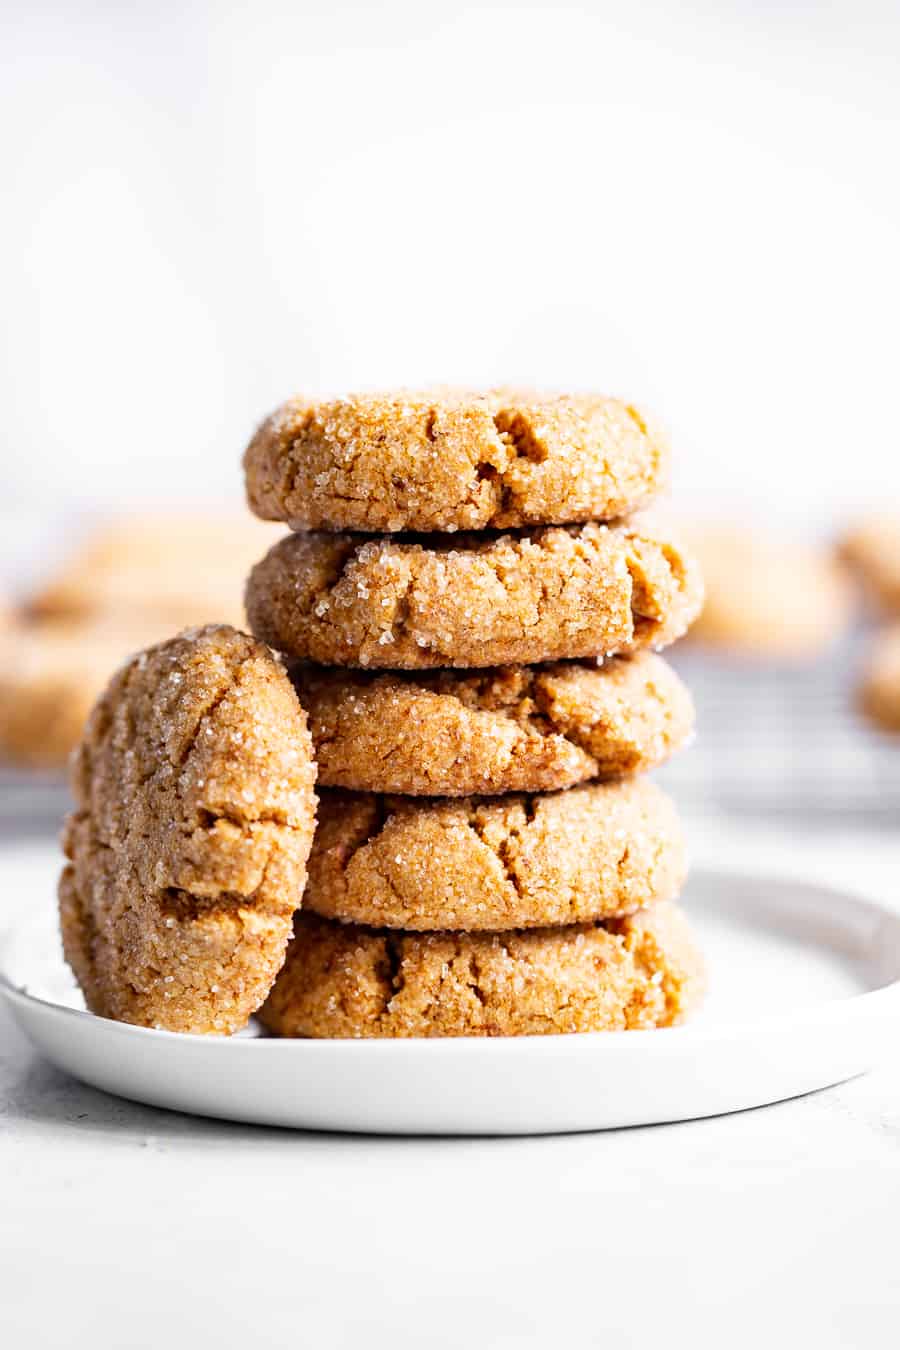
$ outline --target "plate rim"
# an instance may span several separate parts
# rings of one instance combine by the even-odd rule
[[[211,1054],[250,1053],[234,1047],[257,1047],[252,1053],[280,1054],[409,1055],[413,1047],[427,1045],[431,1055],[524,1053],[542,1047],[541,1054],[583,1046],[610,1055],[642,1050],[646,1053],[654,1046],[663,1052],[674,1036],[683,1048],[767,1033],[774,1030],[833,1020],[859,1019],[888,1014],[892,1007],[900,1018],[900,973],[891,981],[860,993],[839,996],[789,1010],[707,1025],[695,1020],[681,1026],[631,1031],[620,1035],[606,1031],[487,1037],[469,1036],[444,1037],[302,1038],[219,1036],[165,1030],[121,1022],[29,992],[7,973],[8,954],[28,922],[28,916],[22,912],[0,932],[0,994],[12,1008],[39,1009],[55,1018],[80,1020],[83,1025],[98,1024],[101,1034],[130,1037],[147,1044],[171,1041],[190,1046],[216,1047]],[[718,862],[698,864],[693,875],[777,887],[787,886],[822,893],[869,914],[871,918],[895,924],[900,930],[900,914],[875,896],[813,878]]]

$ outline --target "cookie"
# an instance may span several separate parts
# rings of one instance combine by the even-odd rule
[[[533,667],[512,666],[475,673],[444,671],[414,675],[340,671],[314,667],[296,667],[291,675],[309,717],[321,786],[384,793],[449,796],[549,791],[591,780],[631,774],[657,766],[690,737],[694,718],[690,695],[674,671],[658,656],[642,652],[631,658],[609,658],[601,664],[579,662]]]
[[[500,390],[483,392],[447,391],[368,394],[319,403],[296,398],[283,405],[261,425],[244,455],[248,502],[252,510],[265,519],[287,522],[294,529],[426,532],[494,528],[616,519],[645,504],[664,484],[669,456],[662,437],[636,409],[616,399],[592,395],[566,396]]]
[[[869,720],[883,730],[900,734],[900,625],[895,625],[881,632],[875,639],[867,658],[858,695],[860,707]]]
[[[19,766],[47,770],[61,769],[78,743],[92,705],[117,667],[133,652],[170,634],[171,626],[165,621],[144,616],[127,627],[104,623],[71,623],[56,621],[15,625],[0,634],[0,758]]]
[[[251,571],[246,596],[249,625],[259,638],[294,659],[335,665],[411,669],[496,666],[610,654],[670,643],[683,633],[701,606],[702,584],[694,561],[666,536],[638,523],[611,527],[590,523],[581,526],[555,527],[506,535],[427,536],[423,541],[320,533],[288,535]]]
[[[851,615],[851,595],[843,572],[826,553],[809,544],[775,537],[761,529],[740,527],[693,529],[687,532],[690,547],[700,562],[706,589],[705,604],[691,631],[691,640],[746,656],[775,660],[800,661],[817,657],[843,634]]]
[[[304,908],[341,921],[420,931],[442,929],[489,930],[567,924],[621,915],[676,896],[684,880],[686,863],[681,828],[671,801],[647,778],[584,786],[546,795],[509,795],[497,798],[412,798],[322,790],[318,826],[311,855]]]
[[[861,581],[865,590],[880,608],[890,614],[900,614],[900,516],[878,515],[859,522],[847,531],[839,545],[839,556],[853,571]]]
[[[336,924],[305,913],[299,914],[285,965],[259,1015],[266,1026],[279,1036],[333,1038],[429,1037],[522,1035],[650,1029],[678,1024],[699,1004],[705,985],[704,963],[682,912],[674,904],[661,904],[648,911],[605,923],[488,934],[453,932],[411,934]]]
[[[314,770],[306,720],[286,674],[270,653],[245,635],[220,625],[187,632],[133,658],[113,679],[93,710],[72,770],[76,809],[67,821],[63,844],[69,861],[60,881],[60,912],[64,951],[92,1011],[113,1019],[175,1031],[223,1033],[235,1032],[264,1000],[283,961],[294,912],[303,891],[315,813]]]
[[[170,633],[185,625],[227,622],[243,626],[242,593],[247,571],[278,536],[278,531],[248,517],[199,512],[125,516],[93,527],[80,545],[29,599],[26,608],[30,618],[94,621],[100,618],[127,625],[137,623],[145,613],[164,617]]]

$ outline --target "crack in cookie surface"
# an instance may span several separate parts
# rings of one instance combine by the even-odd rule
[[[69,860],[59,891],[65,951],[93,1011],[122,1020],[180,1030],[228,1032],[240,1026],[263,999],[283,958],[292,916],[302,893],[315,816],[314,767],[305,717],[284,671],[265,648],[231,628],[217,626],[189,632],[138,655],[113,679],[92,714],[72,771],[76,807],[65,828],[64,847]]]
[[[639,1029],[675,1025],[697,1006],[705,989],[704,963],[683,915],[675,904],[663,903],[629,917],[604,923],[497,933],[391,933],[371,927],[337,924],[306,913],[298,915],[285,966],[259,1016],[270,1029],[280,1036],[338,1037],[482,1036]]]
[[[578,787],[560,793],[507,795],[499,798],[416,798],[322,790],[318,828],[310,858],[304,908],[341,921],[420,931],[440,929],[491,930],[570,923],[628,913],[676,895],[684,879],[685,863],[682,833],[671,801],[646,778]]]
[[[525,391],[488,391],[412,391],[354,396],[317,404],[302,398],[289,400],[261,425],[244,454],[248,502],[260,517],[288,522],[295,529],[414,531],[517,528],[534,524],[619,519],[642,506],[666,484],[669,451],[660,431],[625,402],[597,395],[546,395]]]
[[[534,667],[512,666],[473,672],[374,673],[296,666],[290,673],[309,717],[322,786],[407,795],[451,796],[548,791],[599,778],[624,776],[656,767],[689,738],[693,727],[693,708],[687,689],[660,656],[641,652],[631,658],[611,658],[603,662],[566,662]]]
[[[397,669],[527,664],[666,646],[686,630],[702,603],[702,583],[694,561],[654,528],[635,523],[610,527],[591,523],[581,526],[551,527],[499,535],[426,536],[419,539],[312,534],[287,536],[252,571],[247,588],[248,619],[256,635],[292,659],[331,665]],[[322,577],[331,573],[337,548],[344,564],[338,581],[323,590]]]

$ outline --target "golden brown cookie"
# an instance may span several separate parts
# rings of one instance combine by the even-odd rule
[[[303,907],[326,917],[376,926],[420,930],[450,929],[487,930],[566,924],[623,915],[678,894],[687,869],[681,828],[671,800],[647,778],[576,787],[547,795],[509,795],[497,798],[412,798],[323,790]]]
[[[326,664],[406,669],[524,664],[628,651],[670,643],[683,633],[701,606],[702,584],[695,562],[663,534],[638,522],[611,527],[591,523],[501,535],[428,536],[424,541],[320,533],[288,535],[252,570],[247,589],[248,623],[259,638],[292,658]]]
[[[62,769],[79,740],[92,705],[117,667],[133,652],[170,634],[172,625],[160,618],[142,615],[127,625],[100,622],[78,623],[55,621],[16,625],[0,633],[0,758],[20,766],[44,769]]]
[[[554,395],[500,390],[483,392],[445,391],[366,394],[320,403],[294,398],[263,422],[244,455],[247,491],[250,508],[264,519],[284,521],[296,529],[430,532],[616,519],[644,505],[664,484],[669,456],[662,436],[634,408],[616,399],[592,395]]]
[[[286,963],[259,1015],[268,1028],[280,1036],[334,1038],[487,1036],[633,1030],[670,1026],[682,1021],[699,1003],[705,987],[704,963],[681,910],[671,903],[602,924],[484,934],[453,932],[414,934],[335,924],[305,913],[298,915]]]
[[[894,625],[876,636],[867,659],[859,691],[859,704],[866,716],[880,729],[900,734],[900,625]]]
[[[246,516],[198,512],[124,516],[93,527],[76,550],[28,601],[27,612],[37,618],[96,620],[99,616],[121,624],[138,624],[144,614],[163,616],[171,632],[184,625],[224,622],[243,624],[241,600],[247,571],[278,536],[278,531]]]
[[[351,672],[315,667],[296,667],[291,674],[309,718],[321,786],[385,793],[448,796],[549,791],[593,779],[627,775],[659,765],[690,737],[694,719],[690,695],[674,671],[659,656],[642,652],[630,658],[608,658],[604,663],[573,662],[533,667],[513,666],[473,673],[446,671],[419,674]]]
[[[691,640],[756,658],[795,661],[814,658],[843,634],[851,614],[851,594],[842,571],[824,551],[800,542],[778,538],[757,527],[718,527],[691,528],[686,537],[702,568],[706,590],[704,606],[691,631]]]
[[[875,515],[859,522],[846,532],[839,546],[839,555],[852,569],[862,582],[866,591],[881,609],[890,614],[900,614],[900,515]]]
[[[315,815],[314,768],[306,721],[286,674],[270,653],[244,634],[219,626],[187,632],[138,655],[115,676],[94,709],[72,770],[76,809],[67,822],[63,844],[69,861],[60,881],[60,911],[64,950],[92,1011],[113,1019],[175,1031],[227,1033],[237,1030],[265,998],[284,957],[294,911],[302,894]]]

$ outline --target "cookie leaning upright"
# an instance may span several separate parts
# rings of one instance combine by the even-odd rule
[[[92,1011],[119,1020],[177,1031],[229,1033],[240,1028],[265,998],[283,960],[295,910],[302,894],[315,821],[314,767],[307,721],[285,672],[265,647],[226,625],[187,631],[134,657],[114,677],[94,708],[72,770],[76,806],[66,825],[64,845],[68,860],[59,885],[63,947]]]

